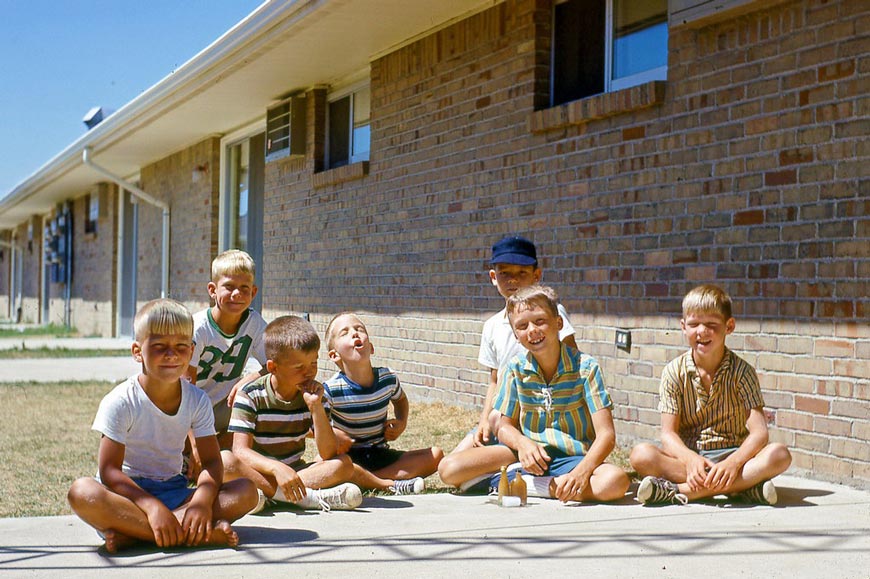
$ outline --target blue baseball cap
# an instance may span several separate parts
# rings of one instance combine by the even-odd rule
[[[537,265],[536,249],[534,244],[527,239],[520,236],[507,236],[496,242],[492,247],[492,253],[491,264],[495,265],[501,263],[505,264],[526,265]]]

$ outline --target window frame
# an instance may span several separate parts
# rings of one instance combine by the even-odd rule
[[[550,12],[551,24],[551,42],[549,76],[550,86],[548,98],[550,107],[556,106],[596,95],[609,93],[637,86],[651,81],[667,79],[667,64],[617,79],[613,78],[614,57],[613,53],[615,37],[614,30],[614,3],[621,0],[599,0],[605,4],[603,66],[603,91],[599,93],[593,93],[580,96],[575,99],[556,102],[556,86],[557,82],[556,73],[557,46],[556,29],[556,7],[576,0],[556,0],[553,4]],[[664,48],[666,59],[668,50],[667,43]],[[667,14],[664,22],[668,25]]]
[[[333,169],[369,160],[371,152],[371,87],[369,75],[364,79],[344,86],[339,89],[329,92],[326,96],[326,117],[324,157],[324,166],[326,170]],[[349,97],[348,107],[350,112],[348,122],[348,157],[337,164],[331,157],[330,151],[332,142],[332,126],[333,120],[330,114],[330,106],[334,103]],[[359,127],[355,126],[355,107],[357,94],[367,89],[369,93],[369,108],[367,122]],[[368,128],[368,146],[364,152],[356,153],[354,149],[354,131],[364,126]]]

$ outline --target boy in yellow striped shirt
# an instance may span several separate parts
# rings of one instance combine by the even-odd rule
[[[499,426],[499,441],[516,452],[525,476],[531,476],[530,493],[563,501],[613,501],[623,497],[629,485],[629,479],[623,469],[604,462],[616,444],[611,410],[612,402],[605,388],[599,365],[594,358],[562,343],[558,336],[563,322],[558,313],[556,295],[551,288],[536,285],[519,290],[507,299],[507,314],[517,340],[529,352],[511,359],[503,373],[494,406],[502,415]]]
[[[702,285],[691,290],[683,300],[681,326],[691,348],[667,365],[660,384],[661,448],[647,443],[635,445],[630,457],[631,464],[643,479],[636,496],[642,504],[682,503],[723,494],[742,502],[773,505],[777,502],[776,488],[770,479],[787,470],[792,457],[784,444],[768,442],[768,430],[763,408],[764,403],[754,367],[725,347],[725,337],[736,329],[731,310],[731,297],[716,285]]]

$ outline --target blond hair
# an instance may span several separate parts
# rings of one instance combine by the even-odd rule
[[[211,266],[211,277],[213,282],[217,283],[220,277],[232,275],[250,275],[252,279],[255,277],[255,265],[254,261],[248,253],[244,251],[236,249],[232,249],[223,252],[213,259]]]
[[[340,318],[346,316],[351,316],[364,324],[357,313],[350,311],[344,311],[333,316],[327,326],[325,334],[327,350],[332,350],[335,337],[335,332],[334,323]]]
[[[306,320],[298,316],[287,315],[277,318],[267,325],[264,334],[264,340],[265,352],[268,359],[275,360],[288,350],[307,352],[318,350],[320,346],[320,339],[313,326]]]
[[[193,334],[193,317],[187,308],[175,300],[164,298],[148,301],[137,313],[133,319],[135,341],[143,341],[152,335],[182,335],[192,338]]]
[[[532,285],[518,290],[507,299],[506,308],[509,320],[513,314],[530,309],[537,306],[547,311],[553,316],[558,317],[558,297],[555,291],[548,286],[538,285]]]
[[[694,288],[687,293],[682,302],[682,312],[684,318],[691,314],[698,313],[715,313],[721,315],[726,321],[732,317],[732,301],[730,296],[721,288],[712,284],[704,284]]]

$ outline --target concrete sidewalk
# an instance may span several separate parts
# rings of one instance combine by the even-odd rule
[[[121,356],[76,358],[72,357],[54,358],[5,359],[0,362],[0,382],[26,381],[49,382],[76,381],[105,381],[118,382],[141,370],[130,354]],[[84,350],[83,349],[130,350],[131,338],[53,338],[22,336],[11,338],[0,338],[0,350],[19,349],[35,350],[44,348],[53,349]]]
[[[103,543],[92,529],[73,516],[0,520],[0,577],[159,577],[163,578],[284,577],[301,574],[312,577],[408,577],[525,576],[666,577],[811,577],[870,578],[870,492],[784,475],[776,479],[780,500],[778,507],[695,504],[686,506],[642,507],[629,498],[612,505],[562,505],[552,500],[531,499],[528,508],[502,509],[483,497],[454,496],[446,493],[407,497],[367,497],[359,511],[326,513],[289,511],[245,517],[234,525],[242,540],[239,549],[138,549],[111,557],[98,548]],[[4,360],[0,364],[0,381],[107,380],[117,382],[139,370],[130,356],[107,358]],[[129,339],[102,341],[63,338],[45,341],[48,347],[128,348]],[[41,347],[28,339],[26,348]]]
[[[487,497],[439,494],[405,497],[367,497],[359,511],[330,513],[287,511],[245,517],[234,525],[242,540],[238,549],[137,549],[111,557],[98,548],[102,543],[93,530],[73,516],[0,520],[0,577],[140,577],[183,578],[258,577],[467,577],[588,576],[601,577],[816,577],[867,578],[870,573],[870,493],[816,481],[783,476],[776,479],[781,502],[777,507],[694,504],[686,506],[642,507],[629,498],[612,505],[563,505],[553,500],[532,499],[526,508],[505,509],[492,504]]]

